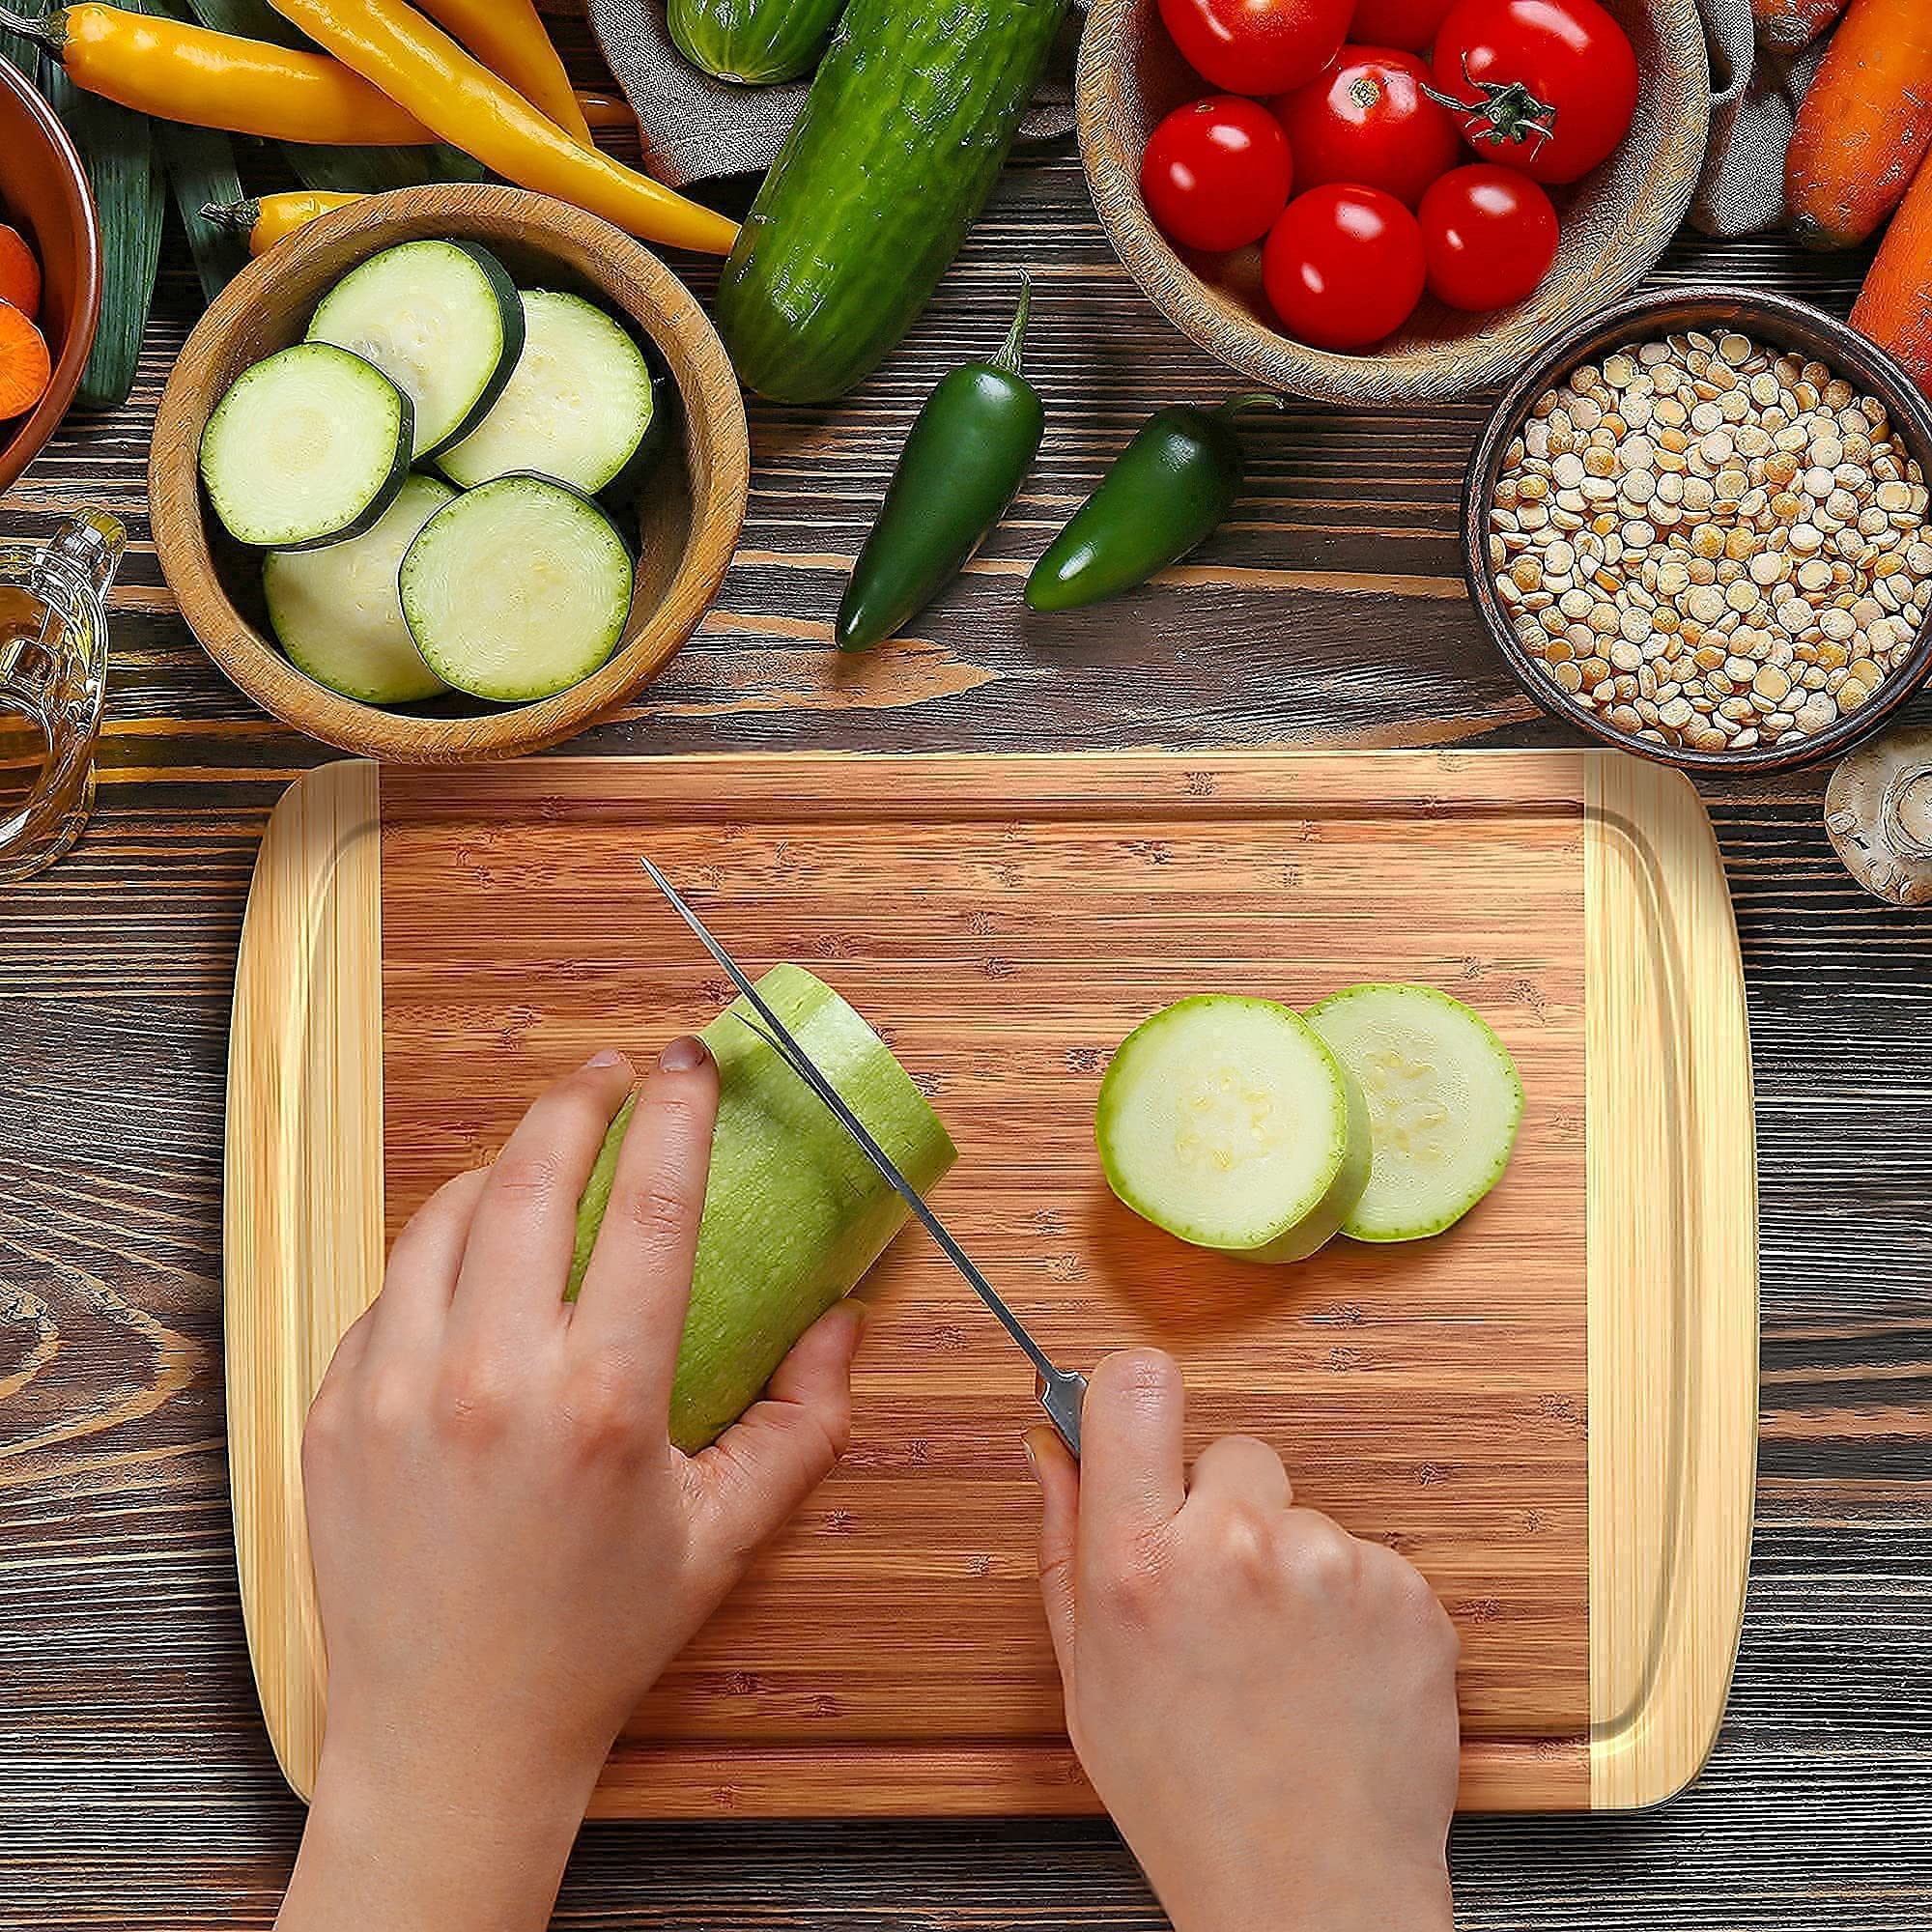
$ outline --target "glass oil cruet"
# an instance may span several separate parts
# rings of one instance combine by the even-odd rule
[[[1918,726],[1892,730],[1848,755],[1833,771],[1826,791],[1826,828],[1840,858],[1858,882],[1879,898],[1906,907],[1932,904],[1932,727]]]
[[[0,886],[31,877],[61,857],[80,835],[95,798],[95,750],[105,694],[108,649],[105,594],[125,551],[126,530],[114,516],[90,509],[64,522],[47,542],[0,541]]]

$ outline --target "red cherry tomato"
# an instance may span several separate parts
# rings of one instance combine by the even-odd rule
[[[1350,33],[1359,43],[1418,51],[1428,48],[1454,0],[1359,0]]]
[[[1336,351],[1360,350],[1384,338],[1408,319],[1422,296],[1425,278],[1424,249],[1416,217],[1396,198],[1378,188],[1329,184],[1293,200],[1272,228],[1264,251],[1264,278],[1270,302],[1290,334],[1316,347]]]
[[[1478,163],[1458,168],[1435,182],[1422,199],[1419,214],[1430,292],[1451,307],[1475,313],[1501,308],[1522,300],[1544,280],[1555,259],[1559,241],[1558,217],[1547,192],[1516,169]]]
[[[1334,56],[1346,38],[1355,0],[1159,0],[1161,15],[1175,43],[1186,61],[1213,86],[1236,94],[1264,97],[1296,88],[1319,73]]]
[[[1225,252],[1261,240],[1285,206],[1291,188],[1292,163],[1289,142],[1277,119],[1256,101],[1224,94],[1176,108],[1156,126],[1144,152],[1140,174],[1143,197],[1154,221],[1173,242],[1191,248]]]
[[[1348,44],[1318,79],[1271,103],[1286,131],[1293,155],[1295,182],[1303,189],[1330,183],[1348,183],[1381,188],[1414,209],[1429,184],[1457,164],[1463,152],[1456,119],[1427,96],[1430,72],[1415,55],[1391,49]]]
[[[1457,0],[1437,33],[1434,55],[1435,85],[1439,92],[1466,105],[1463,133],[1483,160],[1505,162],[1547,184],[1577,180],[1611,155],[1630,127],[1638,97],[1638,71],[1631,41],[1598,0]]]

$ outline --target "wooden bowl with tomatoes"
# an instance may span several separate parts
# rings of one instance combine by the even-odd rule
[[[1585,317],[1629,292],[1659,260],[1688,210],[1706,152],[1711,111],[1709,57],[1695,0],[1093,0],[1080,49],[1076,99],[1082,157],[1096,209],[1121,261],[1186,336],[1256,383],[1313,399],[1360,405],[1442,399],[1494,386]]]

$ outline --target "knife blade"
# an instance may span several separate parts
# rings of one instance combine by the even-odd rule
[[[639,856],[640,867],[763,1023],[753,1027],[823,1103],[992,1313],[1036,1369],[1037,1400],[1070,1452],[1078,1459],[1080,1451],[1080,1415],[1087,1385],[1084,1376],[1059,1368],[991,1285],[938,1216],[910,1183],[756,990],[753,981],[649,857]]]

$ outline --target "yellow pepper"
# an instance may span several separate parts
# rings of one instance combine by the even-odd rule
[[[271,0],[274,9],[335,56],[419,117],[434,133],[513,183],[565,200],[644,239],[707,253],[728,254],[737,236],[737,224],[593,149],[582,147],[403,0]]]
[[[582,146],[592,145],[591,131],[549,34],[530,0],[419,0],[421,8],[503,81]]]
[[[577,103],[590,128],[619,129],[635,133],[638,129],[637,116],[626,99],[593,90],[580,89],[575,90]]]
[[[251,255],[258,256],[321,214],[363,198],[360,194],[312,190],[294,190],[268,194],[232,203],[205,205],[201,212],[205,218],[237,233],[246,233]]]
[[[230,131],[294,142],[355,145],[426,145],[435,138],[424,126],[371,83],[326,54],[290,48],[102,5],[83,3],[30,20],[0,7],[0,25],[34,41],[58,57],[68,77],[79,88],[144,114]]]

